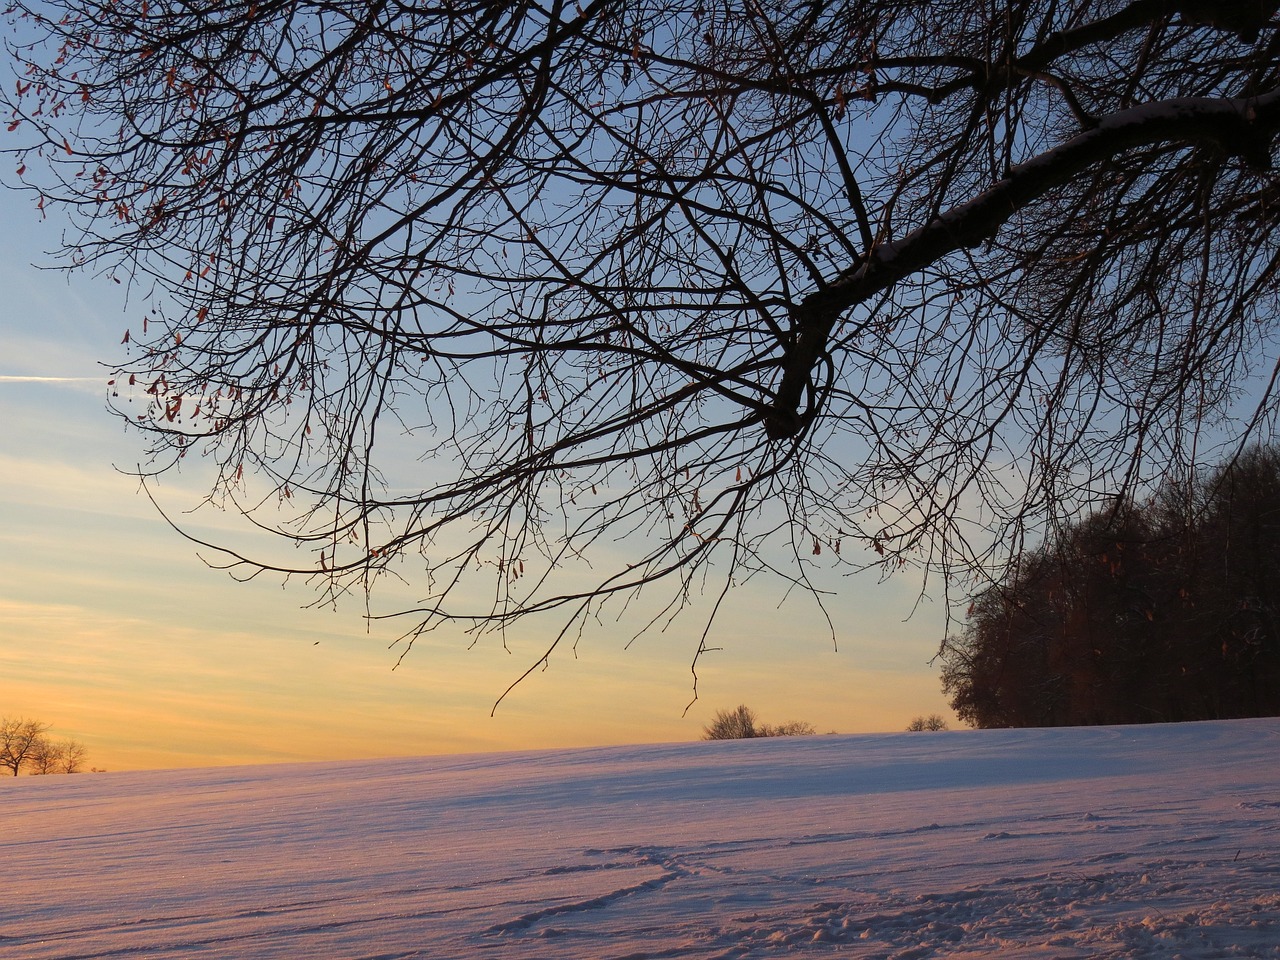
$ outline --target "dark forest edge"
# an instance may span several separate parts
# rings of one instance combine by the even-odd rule
[[[964,631],[948,639],[941,658],[943,688],[959,718],[977,727],[1052,726],[1186,721],[1280,715],[1280,446],[1251,447],[1237,458],[1196,476],[1166,480],[1149,499],[1118,498],[1104,509],[1067,524],[1038,547],[1024,552],[1003,579],[978,596],[969,609]]]

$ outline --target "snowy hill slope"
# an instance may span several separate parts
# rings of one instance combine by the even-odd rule
[[[1280,719],[1186,725],[802,738],[368,762],[231,768],[19,779],[0,784],[0,859],[4,877],[0,958],[191,957],[247,958],[696,957],[1280,957]]]

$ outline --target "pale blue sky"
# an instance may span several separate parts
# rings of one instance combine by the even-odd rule
[[[364,624],[356,604],[336,612],[300,609],[315,598],[306,584],[264,580],[242,585],[203,565],[194,547],[169,529],[133,481],[114,467],[136,463],[141,445],[105,407],[107,371],[98,363],[118,356],[120,335],[144,304],[124,302],[124,287],[104,278],[67,277],[30,266],[59,240],[56,220],[41,221],[28,197],[0,192],[0,425],[0,715],[36,716],[89,746],[91,764],[115,769],[695,739],[715,709],[748,703],[767,721],[807,720],[823,731],[901,730],[914,714],[946,711],[932,658],[944,627],[940,597],[924,604],[908,622],[919,588],[915,580],[830,579],[838,594],[827,602],[839,629],[839,653],[811,603],[799,597],[778,608],[782,586],[756,583],[733,594],[713,637],[724,650],[701,660],[699,702],[682,718],[691,693],[690,667],[702,619],[691,615],[624,648],[641,620],[596,624],[576,650],[554,657],[548,670],[534,674],[489,718],[493,701],[546,647],[548,625],[509,636],[510,654],[492,637],[474,646],[460,631],[443,630],[420,642],[396,670],[395,623]],[[195,478],[172,477],[157,492],[177,511],[195,504]]]

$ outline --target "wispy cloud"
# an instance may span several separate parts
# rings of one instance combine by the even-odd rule
[[[24,382],[47,383],[69,383],[73,384],[86,383],[101,384],[105,378],[99,377],[64,377],[17,375],[6,375],[0,374],[0,382]]]

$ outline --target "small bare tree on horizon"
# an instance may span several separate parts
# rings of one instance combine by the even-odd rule
[[[768,737],[808,736],[816,734],[816,730],[811,723],[803,721],[792,721],[772,726],[767,724],[760,723],[754,711],[745,705],[741,705],[732,710],[718,710],[712,720],[703,730],[702,740],[746,739]]]
[[[77,740],[58,741],[48,736],[49,724],[36,720],[4,717],[0,719],[0,766],[9,769],[16,778],[23,769],[37,775],[61,773],[72,774],[81,772],[87,757],[87,748]]]
[[[946,720],[939,714],[934,713],[927,716],[922,715],[913,718],[905,729],[909,732],[935,732],[948,730],[949,726]]]
[[[19,775],[20,770],[29,765],[46,750],[47,741],[44,735],[49,726],[40,721],[6,717],[0,719],[0,765],[10,770],[15,777]]]

